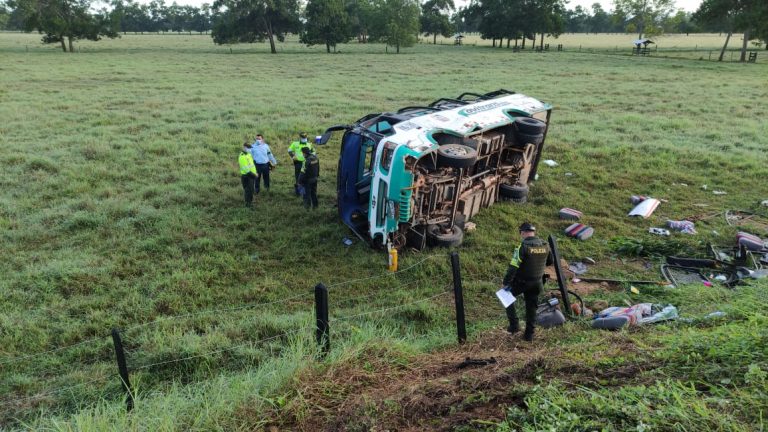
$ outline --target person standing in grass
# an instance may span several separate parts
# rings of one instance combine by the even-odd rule
[[[255,182],[258,181],[258,175],[251,152],[251,143],[245,142],[238,159],[242,185],[244,192],[245,207],[252,208],[252,203],[253,199]]]
[[[543,289],[543,278],[545,267],[553,264],[553,258],[547,243],[536,237],[536,227],[530,223],[526,222],[518,227],[522,240],[521,244],[515,249],[506,274],[503,279],[503,286],[515,296],[524,295],[526,318],[526,326],[523,338],[528,342],[533,340],[535,321],[539,295]],[[506,308],[506,312],[509,323],[508,332],[514,334],[520,330],[519,323],[515,309],[516,301]]]
[[[270,146],[265,142],[262,134],[257,134],[254,142],[252,145],[250,152],[253,158],[258,175],[255,181],[255,192],[257,195],[260,191],[260,183],[263,178],[264,188],[268,191],[270,187],[270,171],[277,163],[277,162],[271,151]]]
[[[297,196],[301,195],[299,191],[299,177],[301,173],[305,159],[303,153],[303,149],[308,148],[311,154],[314,151],[311,144],[307,139],[307,133],[302,132],[298,141],[293,141],[288,148],[288,153],[293,160],[295,179],[294,189]]]
[[[298,182],[304,189],[304,195],[303,199],[305,208],[308,209],[311,207],[314,209],[318,209],[317,186],[319,175],[319,158],[313,153],[309,147],[303,147],[301,150],[304,157],[304,162]]]

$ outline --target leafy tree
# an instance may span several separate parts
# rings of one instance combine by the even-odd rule
[[[24,31],[36,31],[43,34],[42,43],[60,43],[63,51],[67,53],[67,44],[70,52],[74,52],[74,41],[84,39],[97,41],[104,37],[114,38],[118,36],[117,31],[118,23],[113,15],[106,11],[92,12],[90,0],[14,0],[10,5],[20,11],[24,21]]]
[[[299,18],[299,4],[297,0],[216,0],[213,5],[213,9],[216,16],[212,31],[212,38],[216,44],[235,43],[249,43],[269,40],[271,53],[276,53],[275,39],[284,41],[286,32],[299,32],[301,25]]]
[[[595,33],[603,33],[610,32],[612,27],[611,17],[602,7],[601,3],[594,3],[592,6],[592,15],[588,19],[588,27],[590,32]]]
[[[428,0],[422,5],[420,21],[421,27],[421,32],[428,36],[433,34],[433,44],[436,44],[436,36],[439,34],[445,37],[449,37],[454,33],[456,28],[451,21],[449,13],[455,9],[453,0]]]
[[[764,0],[704,0],[694,15],[695,20],[702,23],[724,25],[727,30],[727,36],[718,60],[722,61],[723,57],[733,31],[744,31],[740,61],[746,61],[747,46],[752,34],[762,37],[768,36],[768,3]]]
[[[663,33],[662,21],[673,11],[674,5],[674,0],[615,0],[615,10],[628,18],[628,24],[626,28],[629,31],[637,31],[639,40],[644,34],[649,36]]]
[[[374,6],[371,0],[347,0],[346,8],[350,21],[351,31],[353,35],[357,35],[358,43],[367,43],[371,28],[372,28],[376,20]]]
[[[415,0],[374,0],[374,11],[376,20],[371,31],[371,35],[372,39],[383,42],[396,48],[396,52],[400,53],[400,47],[410,47],[416,42],[419,31],[419,16],[420,8],[418,4]]]
[[[305,9],[306,22],[303,33],[301,35],[300,40],[309,46],[317,44],[325,44],[327,53],[331,53],[331,47],[335,50],[337,43],[346,43],[352,36],[353,29],[348,12],[345,6],[344,0],[310,0]]]
[[[570,33],[581,33],[590,31],[589,21],[590,17],[587,11],[582,6],[578,5],[572,10],[567,10],[564,15],[566,31]]]

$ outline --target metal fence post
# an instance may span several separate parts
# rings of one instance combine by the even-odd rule
[[[119,374],[120,376],[122,385],[126,393],[126,408],[129,413],[134,408],[134,401],[129,379],[129,375],[124,350],[118,328],[112,328],[112,335],[115,351]]]
[[[562,297],[562,301],[565,311],[570,316],[574,315],[571,308],[567,290],[566,282],[560,264],[560,258],[556,240],[553,235],[549,235],[548,240],[553,259],[553,263],[555,268],[558,286]]]
[[[452,272],[454,293],[456,314],[456,319],[458,342],[462,345],[466,340],[465,316],[463,294],[462,284],[460,270],[459,254],[456,252],[451,252],[450,257]]]
[[[327,354],[330,349],[329,326],[328,290],[321,282],[315,286],[315,302],[316,324],[316,336],[317,344],[321,347],[323,355]]]

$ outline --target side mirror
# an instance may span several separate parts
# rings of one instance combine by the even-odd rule
[[[331,131],[326,131],[321,137],[320,142],[317,144],[321,145],[325,145],[328,142],[331,137],[333,132]]]

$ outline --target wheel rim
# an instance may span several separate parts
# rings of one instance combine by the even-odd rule
[[[444,149],[444,154],[451,156],[465,156],[468,154],[467,150],[461,147],[452,147]]]

